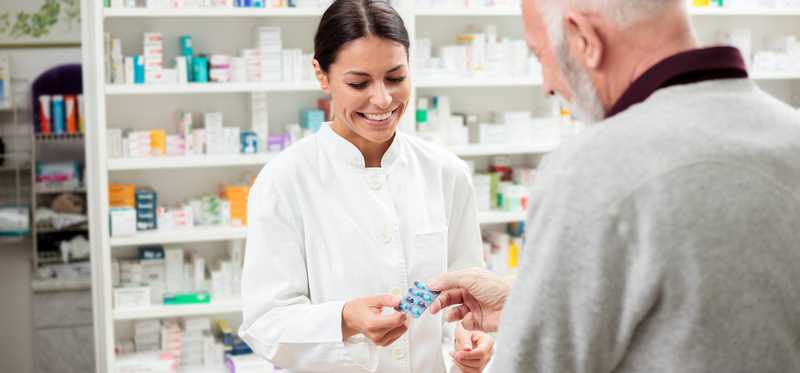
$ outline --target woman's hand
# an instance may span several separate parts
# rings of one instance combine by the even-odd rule
[[[494,338],[490,335],[480,331],[467,331],[459,322],[455,332],[454,351],[449,354],[453,358],[455,366],[458,366],[463,373],[481,373],[493,356]]]
[[[357,334],[362,334],[379,346],[388,346],[402,336],[408,330],[405,324],[406,318],[406,313],[397,312],[390,315],[382,316],[383,307],[394,308],[400,304],[399,299],[389,295],[379,295],[351,300],[345,303],[342,313],[342,332],[344,341]]]

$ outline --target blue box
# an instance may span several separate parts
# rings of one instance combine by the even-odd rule
[[[145,69],[144,60],[143,56],[139,55],[134,55],[134,84],[145,84]]]
[[[258,139],[256,133],[251,131],[245,131],[240,134],[241,150],[241,154],[254,154],[258,152]]]
[[[302,109],[301,114],[300,122],[303,129],[309,130],[313,133],[318,132],[322,125],[325,121],[325,112],[321,110],[317,109]]]
[[[163,246],[156,245],[154,246],[143,246],[138,248],[138,260],[161,260],[165,259],[165,255]]]

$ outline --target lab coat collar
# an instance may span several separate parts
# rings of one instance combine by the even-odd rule
[[[331,160],[338,164],[343,164],[347,167],[358,170],[362,170],[366,169],[365,160],[363,155],[357,147],[331,129],[330,122],[327,122],[322,125],[318,134],[321,147],[320,158],[320,165],[327,164],[326,159]],[[403,150],[404,144],[404,134],[397,131],[391,144],[381,161],[381,168],[387,173],[398,167],[406,164],[407,160]]]

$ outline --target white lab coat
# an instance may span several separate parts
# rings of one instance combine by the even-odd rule
[[[452,338],[443,342],[444,330],[441,314],[434,317],[427,313],[422,318],[411,321],[409,331],[389,347],[378,347],[361,335],[342,342],[341,315],[344,302],[356,298],[387,293],[402,297],[415,280],[426,280],[445,271],[483,265],[481,240],[473,187],[465,163],[445,150],[399,132],[383,158],[381,168],[365,168],[364,158],[356,147],[325,125],[320,132],[293,145],[264,167],[251,190],[248,207],[249,223],[242,285],[243,301],[243,322],[239,334],[259,355],[292,372],[356,373],[360,372],[413,373],[440,373],[445,371],[443,348],[452,351]]]

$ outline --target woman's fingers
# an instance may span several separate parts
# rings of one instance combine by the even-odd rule
[[[382,338],[376,342],[377,345],[385,347],[392,344],[404,334],[407,330],[406,326],[403,325],[390,331]]]

